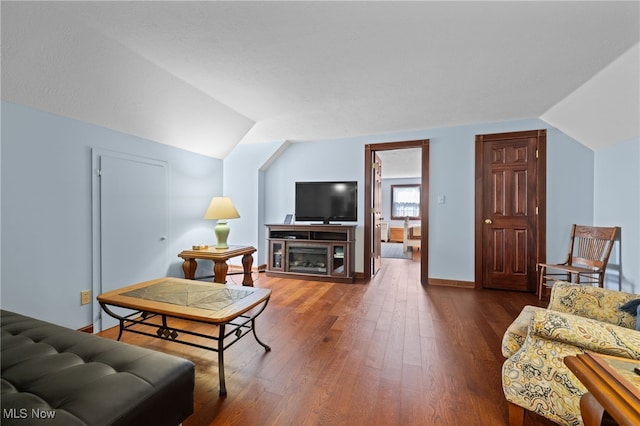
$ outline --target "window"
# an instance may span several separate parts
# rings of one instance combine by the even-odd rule
[[[420,218],[420,196],[421,186],[418,184],[413,184],[411,185],[391,185],[391,219],[401,220],[407,217],[415,220]]]

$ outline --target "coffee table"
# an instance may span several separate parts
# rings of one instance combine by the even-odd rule
[[[101,294],[97,298],[103,310],[111,316],[119,320],[119,334],[117,340],[121,338],[124,331],[155,337],[217,352],[220,387],[220,396],[227,396],[224,372],[224,351],[251,331],[257,341],[267,352],[272,349],[259,339],[255,330],[255,319],[266,309],[272,290],[252,287],[236,286],[174,278],[160,278],[154,280],[143,282]],[[192,331],[169,324],[169,319],[178,319],[210,324],[216,326],[218,333],[206,334]],[[111,306],[133,309],[134,313],[122,315],[112,311]],[[217,344],[209,345],[203,343],[203,339],[212,340]]]

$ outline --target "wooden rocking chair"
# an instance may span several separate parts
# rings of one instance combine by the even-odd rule
[[[603,288],[605,271],[615,238],[619,227],[599,227],[576,225],[575,223],[572,227],[569,252],[564,263],[560,264],[538,264],[539,276],[539,283],[538,294],[539,300],[543,299],[544,290],[549,289],[553,286],[553,282],[560,280],[577,283],[592,285],[596,284]],[[561,272],[548,273],[548,269]]]

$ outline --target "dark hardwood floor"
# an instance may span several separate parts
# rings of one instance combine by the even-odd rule
[[[184,422],[185,426],[224,425],[508,425],[507,405],[501,389],[501,367],[504,360],[500,351],[501,338],[506,328],[526,304],[539,305],[536,295],[516,292],[419,285],[419,262],[400,259],[383,259],[383,269],[368,283],[339,284],[267,277],[257,273],[255,286],[273,289],[269,305],[257,321],[257,335],[273,349],[268,353],[249,335],[224,352],[228,397],[219,399],[217,356],[212,352],[151,338],[125,333],[123,341],[166,352],[192,360],[196,366],[195,413]],[[531,414],[527,419],[529,425],[538,426],[554,424]],[[116,329],[109,329],[100,334],[115,339]]]

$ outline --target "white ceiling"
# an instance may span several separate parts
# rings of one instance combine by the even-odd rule
[[[143,2],[2,2],[2,99],[30,106],[218,158],[224,158],[237,143],[321,140],[455,125],[540,117],[592,148],[626,137],[638,137],[638,73],[640,29],[639,2],[550,2],[433,2],[429,1],[259,2]],[[585,101],[591,103],[584,120]],[[613,135],[607,129],[624,129]]]
[[[421,148],[409,148],[407,149],[376,151],[382,163],[382,179],[403,178],[413,178],[420,177],[422,172],[421,161]]]

